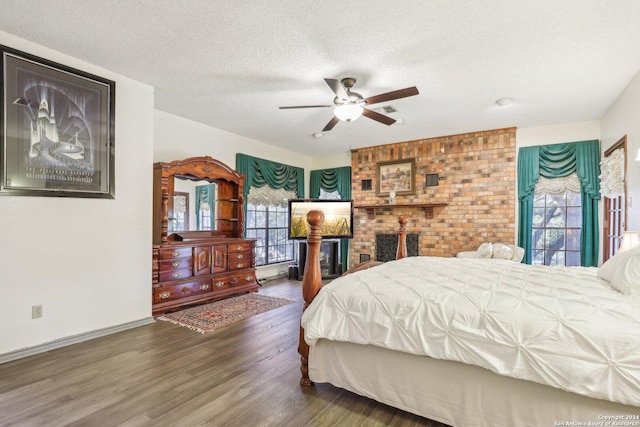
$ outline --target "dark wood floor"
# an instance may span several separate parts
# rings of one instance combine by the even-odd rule
[[[264,313],[214,332],[203,334],[163,321],[0,365],[0,426],[336,426],[439,426],[443,425],[387,406],[326,384],[317,384],[311,388],[301,388],[298,384],[300,375],[297,348],[299,318],[302,308],[301,281],[278,280],[265,283],[258,293],[297,299],[295,303]]]

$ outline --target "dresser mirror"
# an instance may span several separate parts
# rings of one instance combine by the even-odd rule
[[[218,186],[217,181],[199,180],[194,180],[184,176],[175,175],[174,179],[173,192],[169,199],[168,220],[168,233],[188,231],[211,231],[217,229],[218,209]]]
[[[183,241],[188,239],[205,238],[216,236],[227,237],[242,237],[244,229],[244,215],[242,201],[242,182],[244,177],[223,163],[209,157],[203,156],[168,162],[154,163],[154,216],[153,229],[154,245],[172,241]]]

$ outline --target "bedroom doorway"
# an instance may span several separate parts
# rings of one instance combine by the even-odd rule
[[[626,228],[627,212],[626,206],[627,194],[626,170],[627,138],[625,135],[611,147],[605,151],[604,158],[603,167],[614,164],[614,161],[623,163],[611,167],[620,172],[617,182],[612,184],[604,183],[602,190],[604,205],[603,238],[603,262],[607,261],[611,257],[616,254],[621,242],[622,235]]]

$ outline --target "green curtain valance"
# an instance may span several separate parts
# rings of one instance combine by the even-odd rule
[[[550,179],[560,177],[565,177],[576,171],[576,144],[572,143],[563,143],[544,146],[539,147],[539,168],[540,176]]]
[[[328,192],[338,191],[342,199],[351,199],[351,167],[342,167],[336,168],[310,171],[310,198],[319,198],[321,188]]]
[[[288,191],[295,191],[298,197],[304,197],[304,169],[299,167],[292,166],[254,157],[244,154],[238,153],[236,156],[236,170],[246,177],[244,182],[243,193],[245,201],[251,187],[259,188],[268,185],[272,188],[277,189],[284,189]]]
[[[532,260],[532,255],[531,251],[534,190],[540,176],[550,179],[564,177],[576,172],[581,185],[582,219],[581,248],[581,266],[597,266],[599,231],[597,202],[600,198],[600,145],[598,140],[579,142],[520,148],[518,162],[518,191],[519,213],[518,245],[525,249],[525,254],[523,262],[530,264]]]

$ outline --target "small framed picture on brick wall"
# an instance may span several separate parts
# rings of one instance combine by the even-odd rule
[[[404,159],[377,163],[376,173],[377,181],[377,196],[388,196],[392,190],[397,195],[402,195],[413,194],[415,191],[415,159],[411,158],[409,159]]]

